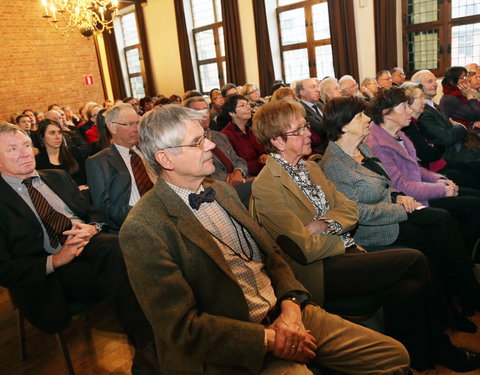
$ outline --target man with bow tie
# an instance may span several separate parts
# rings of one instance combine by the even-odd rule
[[[137,146],[138,140],[138,130],[139,116],[130,103],[118,103],[105,113],[105,121],[112,138],[111,146],[97,153],[86,161],[87,178],[93,203],[96,208],[105,215],[108,229],[110,233],[117,233],[130,210],[138,201],[153,185],[152,181],[145,166],[142,153]]]
[[[168,374],[312,374],[304,364],[311,361],[349,374],[406,374],[408,370],[408,354],[399,342],[327,313],[319,307],[309,304],[309,293],[295,278],[292,271],[281,256],[278,248],[248,214],[233,188],[226,183],[205,178],[213,173],[212,151],[216,145],[206,138],[201,124],[203,114],[188,108],[168,105],[154,109],[142,118],[140,126],[140,145],[151,168],[159,178],[153,189],[133,208],[120,231],[120,241],[131,283],[139,301],[153,328],[161,372]]]

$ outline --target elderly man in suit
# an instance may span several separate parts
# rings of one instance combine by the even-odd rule
[[[153,328],[162,372],[172,374],[312,374],[303,363],[315,361],[349,374],[403,374],[408,372],[408,360],[404,348],[396,341],[327,313],[319,307],[309,304],[309,293],[295,278],[276,246],[251,218],[238,199],[234,190],[226,183],[204,178],[214,172],[213,155],[214,144],[207,138],[201,124],[204,115],[187,108],[168,105],[154,109],[142,118],[140,126],[140,145],[149,164],[159,177],[155,186],[132,210],[120,232],[121,244],[133,288]]]
[[[0,285],[9,289],[13,302],[33,325],[48,333],[59,332],[67,326],[70,319],[70,303],[91,301],[105,295],[110,303],[123,327],[139,353],[148,348],[153,341],[151,328],[140,307],[130,286],[118,242],[118,236],[101,233],[104,218],[84,199],[75,183],[66,172],[59,170],[36,171],[31,142],[25,132],[12,125],[0,125],[0,205],[2,214],[0,220]],[[148,374],[139,368],[132,368],[134,374]]]
[[[237,155],[225,134],[210,129],[212,122],[208,109],[208,105],[206,101],[203,97],[193,97],[185,100],[182,105],[186,107],[199,111],[204,111],[204,117],[200,125],[208,132],[209,138],[216,146],[213,150],[213,162],[216,170],[209,177],[220,180],[225,181],[229,184],[235,187],[240,198],[247,208],[251,192],[251,185],[254,177],[248,177],[247,173],[248,169],[246,161]]]
[[[138,130],[139,116],[131,105],[126,103],[118,103],[105,113],[105,121],[112,136],[112,145],[89,158],[86,162],[87,179],[93,203],[96,208],[105,215],[108,228],[111,233],[118,233],[119,229],[123,223],[131,208],[136,204],[143,194],[153,186],[151,178],[144,163],[142,153],[137,146],[138,140]]]
[[[443,157],[452,167],[461,169],[467,171],[474,171],[478,174],[480,158],[480,148],[466,146],[467,136],[467,130],[465,126],[459,123],[452,123],[448,117],[443,113],[438,105],[432,101],[437,94],[437,88],[438,84],[435,75],[428,70],[422,70],[417,72],[412,76],[411,81],[415,83],[422,84],[426,103],[424,111],[419,118],[421,130],[425,132],[426,137],[437,146],[445,148],[445,152]]]

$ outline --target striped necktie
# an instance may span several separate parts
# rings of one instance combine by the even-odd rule
[[[142,196],[154,186],[147,172],[144,164],[140,156],[134,151],[130,150],[129,152],[131,156],[130,161],[137,188],[139,192],[140,196]]]
[[[62,234],[64,231],[70,229],[72,226],[71,220],[64,215],[53,208],[43,196],[32,184],[32,177],[22,180],[27,189],[33,204],[38,214],[41,219],[47,233],[52,248],[56,248],[59,244],[63,245],[68,237]]]

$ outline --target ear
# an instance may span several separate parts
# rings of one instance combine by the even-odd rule
[[[116,125],[112,123],[108,123],[107,126],[107,127],[109,131],[112,135],[116,134]]]
[[[346,125],[344,125],[341,129],[341,130],[343,133],[347,133],[349,132],[349,128],[347,123]]]
[[[391,117],[390,113],[392,112],[387,109],[383,109],[385,110],[382,110],[382,115],[385,119],[386,118],[390,119]]]
[[[285,145],[286,141],[280,136],[279,136],[275,138],[272,138],[270,141],[274,147],[278,149],[280,151],[284,151],[286,147]]]
[[[164,150],[158,150],[155,154],[155,159],[164,170],[168,170],[170,171],[174,170],[174,164],[168,151]]]

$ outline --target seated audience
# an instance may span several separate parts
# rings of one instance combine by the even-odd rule
[[[179,105],[182,103],[182,99],[179,95],[173,94],[168,98],[173,102],[171,103]]]
[[[363,94],[366,100],[369,101],[377,92],[379,88],[379,86],[377,82],[375,77],[366,77],[362,82],[360,88],[360,90]]]
[[[76,127],[80,121],[80,118],[74,114],[70,106],[67,105],[67,106],[62,107],[62,109],[65,115],[66,121],[66,125],[69,126],[74,126]]]
[[[320,96],[322,107],[330,100],[334,98],[342,96],[342,92],[339,85],[337,80],[332,77],[327,77],[319,84]]]
[[[31,131],[36,131],[37,129],[37,121],[35,115],[35,113],[30,109],[26,109],[21,113],[26,115],[30,118],[31,124]]]
[[[421,206],[415,199],[390,188],[392,183],[386,171],[363,141],[370,131],[370,117],[364,114],[365,102],[361,99],[343,97],[329,102],[325,108],[325,124],[330,142],[320,164],[327,178],[335,184],[336,188],[348,198],[355,202],[359,213],[359,221],[354,236],[354,241],[362,246],[372,246],[376,248],[389,245],[406,246],[420,250],[425,254],[442,277],[443,283],[448,294],[463,297],[470,303],[476,300],[480,301],[480,287],[473,273],[473,263],[452,218],[446,210]],[[475,332],[475,325],[463,319],[462,328]]]
[[[465,68],[458,66],[454,66],[447,69],[442,81],[443,91],[443,95],[440,101],[440,108],[448,117],[463,124],[469,128],[480,128],[480,103],[476,98],[474,90],[472,90],[468,81],[468,73]]]
[[[223,96],[222,95],[220,90],[216,89],[212,89],[210,92],[210,100],[211,104],[210,105],[211,109],[210,110],[210,114],[211,118],[215,121],[221,112],[222,106],[223,106],[225,101]]]
[[[377,84],[378,82],[379,87],[384,87],[388,88],[392,86],[393,83],[391,73],[390,75],[390,71],[386,70],[381,70],[383,71],[378,72],[376,76]]]
[[[472,169],[472,164],[477,164],[480,160],[480,148],[467,146],[467,129],[463,124],[452,122],[436,103],[433,102],[433,98],[437,95],[437,81],[435,75],[428,70],[422,70],[417,72],[412,76],[411,81],[418,84],[422,84],[424,94],[427,104],[419,119],[421,123],[422,129],[429,140],[436,146],[446,148],[442,156],[450,166],[464,170]]]
[[[347,298],[367,293],[378,295],[383,302],[386,333],[402,342],[409,352],[412,367],[420,371],[442,364],[452,368],[477,368],[480,364],[480,354],[474,353],[476,361],[465,360],[465,351],[452,345],[442,330],[435,308],[443,309],[443,305],[432,293],[432,285],[428,264],[422,254],[415,250],[388,250],[372,253],[364,253],[354,242],[350,232],[357,225],[358,215],[356,205],[336,189],[333,183],[327,180],[316,163],[303,161],[303,157],[310,153],[310,130],[304,119],[304,108],[293,100],[266,103],[258,112],[254,120],[255,135],[270,154],[266,166],[253,183],[254,215],[270,236],[280,244],[288,242],[296,248],[295,257],[303,264],[308,264],[296,276],[310,289],[323,288],[326,300]],[[308,272],[307,268],[316,269],[316,273]],[[374,282],[370,282],[371,274],[375,275]]]
[[[111,102],[113,101],[108,99],[103,102],[102,108],[106,110],[110,109],[114,104],[115,103]]]
[[[144,164],[142,152],[137,148],[139,116],[130,104],[120,103],[115,105],[105,113],[105,121],[112,137],[112,145],[91,157],[86,162],[87,179],[93,204],[105,217],[110,232],[117,233],[131,209],[147,191],[151,189],[153,185]]]
[[[320,89],[316,80],[310,78],[296,82],[295,91],[297,98],[299,98],[301,105],[304,107],[306,115],[305,119],[310,125],[312,129],[312,153],[323,153],[325,145],[325,133],[323,127],[323,112],[322,114],[323,105],[320,101]]]
[[[238,156],[242,158],[247,162],[248,168],[248,174],[255,177],[260,171],[265,163],[266,156],[265,151],[257,142],[251,128],[251,109],[247,99],[240,95],[232,95],[227,98],[221,112],[228,115],[229,123],[220,131],[227,136],[230,143]]]
[[[402,67],[396,67],[390,70],[390,74],[392,79],[392,85],[395,86],[400,86],[405,82],[406,76]]]
[[[112,136],[106,124],[105,119],[105,112],[108,110],[102,109],[97,115],[97,125],[99,136],[95,149],[96,151],[95,153],[100,151],[108,147],[110,147],[112,140]]]
[[[317,306],[309,304],[309,294],[295,278],[275,246],[249,216],[231,188],[227,184],[203,178],[214,172],[211,150],[216,146],[204,136],[204,129],[198,124],[203,118],[201,113],[173,105],[156,108],[141,119],[140,144],[151,167],[159,177],[152,194],[148,194],[131,212],[120,233],[122,247],[133,288],[153,328],[162,374],[203,372],[214,375],[233,374],[307,374],[306,362],[318,363],[346,374],[405,374],[409,371],[407,355],[399,342],[327,313]],[[194,144],[198,147],[179,148],[175,146]],[[202,192],[203,201],[195,192]]]
[[[461,188],[443,175],[429,171],[419,166],[414,146],[401,130],[403,128],[409,125],[412,111],[408,105],[404,89],[393,87],[388,89],[381,89],[369,104],[367,113],[374,123],[365,141],[374,154],[381,162],[392,181],[392,187],[412,197],[422,205],[445,209],[460,222],[460,229],[468,249],[472,249],[480,236],[480,191],[466,188]],[[480,299],[476,303],[480,308]]]
[[[274,91],[270,100],[271,101],[277,101],[282,99],[289,98],[293,100],[297,100],[294,90],[288,87],[281,87]]]
[[[15,125],[16,125],[20,128],[25,131],[25,132],[29,137],[32,141],[32,144],[35,149],[35,153],[37,153],[40,146],[40,143],[38,137],[37,132],[32,130],[31,121],[31,117],[25,114],[21,115],[17,116],[15,120]]]
[[[39,124],[38,136],[42,146],[38,155],[36,155],[37,170],[50,169],[61,169],[67,172],[80,187],[81,185],[81,190],[86,189],[86,177],[85,173],[84,160],[79,153],[74,147],[65,145],[63,135],[63,131],[61,126],[55,122],[50,120],[42,120]]]
[[[147,96],[140,99],[139,104],[141,112],[141,114],[143,114],[149,111],[153,108],[154,104],[154,103],[151,97]]]
[[[56,333],[66,328],[71,317],[70,302],[85,302],[105,296],[136,350],[132,374],[153,374],[153,368],[145,368],[147,358],[153,360],[148,354],[152,349],[153,332],[130,286],[117,236],[101,233],[104,219],[81,195],[77,186],[66,172],[58,170],[37,171],[30,140],[22,130],[9,125],[1,125],[0,130],[0,163],[1,167],[0,190],[1,215],[0,220],[0,285],[8,289],[15,305],[34,326],[48,333]]]
[[[215,170],[209,177],[223,181],[235,187],[241,200],[247,207],[251,192],[251,182],[254,178],[248,178],[248,170],[246,161],[237,155],[229,141],[226,135],[220,132],[209,129],[211,123],[210,116],[208,109],[208,105],[205,99],[201,97],[192,97],[183,102],[183,106],[189,108],[199,111],[203,111],[204,116],[201,125],[206,132],[208,139],[212,141],[216,146],[212,151]]]
[[[84,135],[88,145],[92,145],[94,143],[98,141],[98,135],[97,118],[99,113],[102,109],[102,107],[98,106],[94,106],[87,111],[87,115],[90,121],[81,128],[84,130]],[[90,123],[90,127],[88,129],[84,128]]]
[[[250,106],[252,110],[252,114],[254,115],[256,111],[260,106],[264,104],[264,102],[261,98],[260,89],[252,83],[248,83],[244,85],[240,91],[240,95],[241,95],[248,99]]]
[[[419,163],[423,167],[437,173],[445,175],[459,185],[475,189],[480,190],[480,163],[471,163],[467,166],[466,164],[461,165],[457,164],[455,168],[442,157],[445,147],[434,144],[429,138],[424,129],[424,126],[420,119],[425,109],[426,103],[425,97],[421,87],[415,83],[405,83],[400,87],[404,88],[412,114],[410,125],[406,127],[402,130],[412,142],[414,145]]]
[[[132,105],[132,106],[137,114],[141,115],[141,110],[139,105],[139,101],[135,98],[131,97],[127,97],[123,99],[122,102],[125,103]]]
[[[238,95],[238,93],[236,85],[232,83],[227,83],[221,87],[221,93],[225,100],[228,96],[234,95]]]
[[[351,96],[358,95],[358,84],[354,78],[350,75],[344,75],[339,79],[338,83],[342,92],[343,97],[344,96]]]
[[[475,70],[468,70],[468,82],[472,91],[474,95],[477,100],[480,100],[480,73]]]

